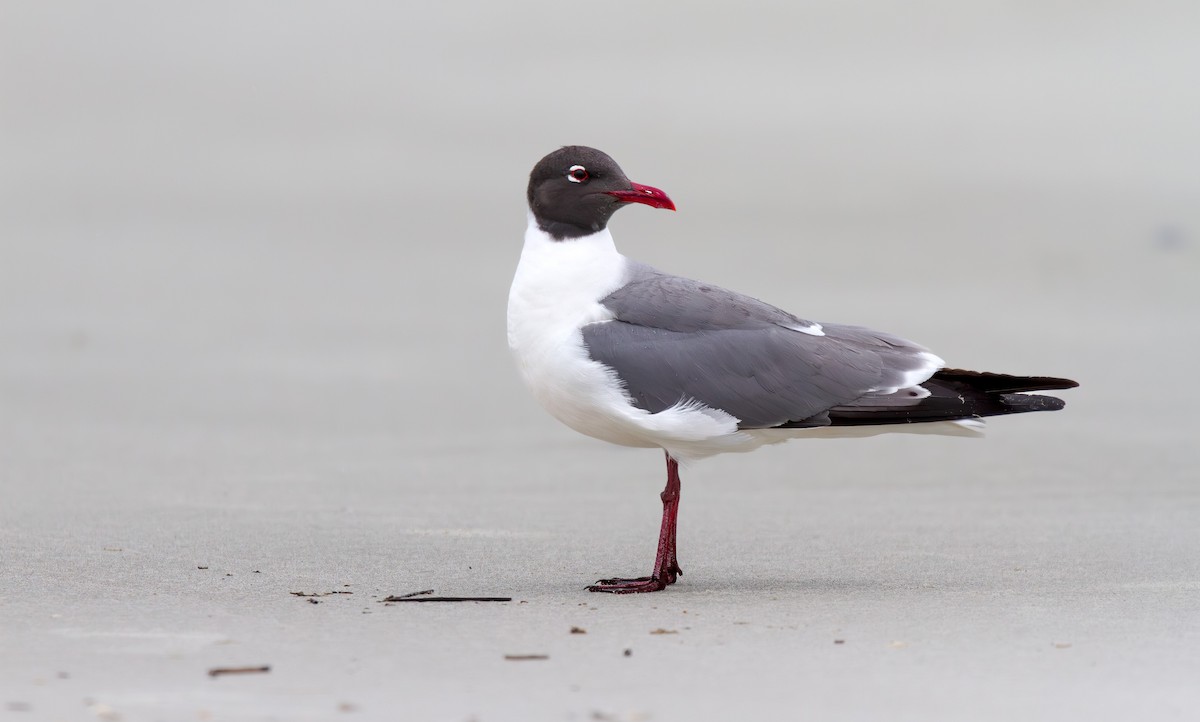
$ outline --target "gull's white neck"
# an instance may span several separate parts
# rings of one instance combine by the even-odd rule
[[[627,260],[618,252],[607,228],[583,237],[556,240],[540,229],[530,213],[522,254],[510,291],[508,313],[509,342],[515,351],[533,338],[577,332],[582,325],[611,318],[611,314],[597,302],[625,283]]]

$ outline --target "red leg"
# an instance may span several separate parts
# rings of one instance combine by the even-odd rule
[[[668,480],[660,497],[663,503],[663,514],[654,570],[651,576],[631,579],[620,578],[604,579],[587,588],[589,591],[615,593],[621,594],[659,591],[676,581],[677,577],[682,575],[682,571],[678,564],[676,549],[676,529],[680,492],[680,481],[677,461],[667,453],[666,458]]]

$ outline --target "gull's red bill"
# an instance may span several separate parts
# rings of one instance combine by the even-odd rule
[[[649,186],[636,183],[632,183],[632,190],[606,191],[606,193],[624,202],[640,203],[661,209],[676,210],[674,203],[662,190]]]

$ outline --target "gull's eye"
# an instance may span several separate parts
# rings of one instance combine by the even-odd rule
[[[567,179],[572,182],[579,183],[586,181],[589,177],[587,170],[582,165],[574,165],[568,170]]]

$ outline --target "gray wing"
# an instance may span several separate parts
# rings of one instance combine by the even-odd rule
[[[628,268],[629,282],[600,301],[621,320],[628,323],[674,331],[685,332],[721,329],[748,329],[777,327],[815,327],[813,323],[754,298],[695,280],[663,273],[647,265],[631,261]]]
[[[858,327],[812,324],[761,301],[707,284],[665,274],[640,265],[634,268],[631,282],[601,301],[616,319],[583,327],[583,339],[591,358],[613,368],[637,406],[655,413],[691,399],[738,417],[741,428],[766,428],[785,424],[818,426],[830,423],[826,411],[874,394],[889,395],[933,373],[935,358],[919,346],[893,336]],[[824,336],[800,331],[796,328],[823,329]]]

